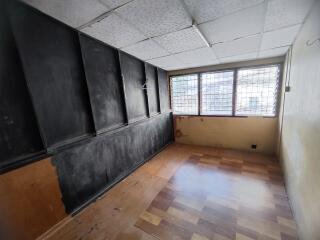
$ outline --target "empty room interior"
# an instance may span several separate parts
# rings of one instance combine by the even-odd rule
[[[274,240],[320,240],[320,0],[0,0],[0,240]]]

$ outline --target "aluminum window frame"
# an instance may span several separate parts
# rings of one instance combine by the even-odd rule
[[[172,78],[174,77],[190,75],[196,74],[198,83],[198,114],[177,114],[173,113],[174,116],[192,116],[215,117],[244,118],[253,117],[272,118],[276,118],[279,116],[279,112],[281,99],[282,86],[283,78],[283,63],[269,63],[269,64],[251,65],[247,66],[224,68],[213,70],[193,72],[182,74],[169,75],[170,104],[171,108],[173,106],[172,91]],[[278,67],[279,71],[277,86],[278,91],[275,97],[276,107],[275,114],[274,116],[254,115],[236,115],[236,108],[237,92],[238,72],[239,70],[248,69],[254,69],[267,67],[271,67],[274,66]],[[201,74],[220,72],[224,72],[225,71],[233,71],[234,73],[233,81],[232,104],[232,115],[211,115],[201,114],[202,96]]]
[[[201,108],[199,108],[200,116],[209,116],[220,117],[218,116],[227,117],[232,117],[234,114],[234,107],[233,100],[234,102],[234,98],[235,74],[235,69],[224,69],[222,70],[208,71],[200,73],[199,75],[199,79],[200,85],[199,83],[201,95],[199,97],[200,102],[200,106]],[[233,73],[232,86],[232,98],[231,96],[232,103],[231,110],[231,114],[201,114],[202,108],[202,91],[202,75],[207,74],[223,73],[224,72],[231,72]]]
[[[171,76],[170,79],[169,89],[170,91],[170,106],[173,112],[174,112],[174,106],[173,102],[174,96],[172,89],[174,88],[172,87],[173,83],[172,78],[179,77],[195,76],[197,78],[193,79],[196,81],[195,83],[197,95],[196,98],[197,101],[195,107],[196,107],[195,112],[197,112],[197,114],[189,113],[174,114],[174,115],[185,116],[198,116],[199,114],[199,104],[200,106],[199,99],[199,74],[192,73],[188,74],[184,74],[177,76]]]

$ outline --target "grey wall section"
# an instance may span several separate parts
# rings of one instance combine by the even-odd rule
[[[168,80],[167,76],[167,72],[159,68],[158,69],[158,77],[159,91],[160,103],[161,113],[167,112],[170,111],[170,106],[169,91]]]
[[[93,132],[93,126],[88,94],[85,79],[80,50],[78,35],[75,31],[21,4],[13,4],[12,20],[15,37],[22,60],[23,65],[39,122],[48,147],[61,144],[70,141],[81,138]]]
[[[160,111],[159,93],[158,80],[157,72],[157,68],[147,63],[145,65],[146,78],[147,82],[147,89],[148,99],[149,111],[150,115],[158,114]]]
[[[24,157],[39,153],[43,148],[42,141],[39,133],[30,98],[24,77],[22,68],[10,27],[10,23],[5,16],[4,8],[0,8],[0,168],[5,166]]]
[[[64,203],[68,212],[73,212],[102,191],[109,186],[127,175],[131,171],[144,162],[173,140],[172,127],[172,113],[158,115],[146,121],[133,124],[115,132],[97,137],[79,145],[69,148],[58,153],[54,156],[54,160],[57,170]]]
[[[120,58],[122,75],[124,83],[125,98],[126,102],[128,118],[129,123],[138,121],[142,119],[147,118],[148,114],[148,106],[146,93],[145,86],[146,81],[145,74],[144,63],[138,59],[123,52],[120,52]]]
[[[286,185],[298,225],[301,239],[306,240],[313,240],[320,239],[320,189],[319,185],[320,181],[320,163],[319,159],[320,153],[320,46],[319,41],[315,41],[320,35],[320,2],[316,1],[309,16],[306,20],[293,46],[292,53],[292,58],[289,64],[287,83],[291,88],[290,92],[285,93],[283,114],[282,131],[280,145],[280,153],[285,173]],[[307,46],[308,41],[314,45]]]
[[[126,122],[124,97],[122,87],[122,81],[118,55],[118,51],[115,49],[107,46],[90,37],[81,34],[80,39],[86,74],[87,81],[95,125],[96,131],[101,132],[123,126]]]

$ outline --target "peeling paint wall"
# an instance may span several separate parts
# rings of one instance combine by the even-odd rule
[[[180,143],[201,145],[235,149],[250,151],[254,151],[274,155],[276,148],[278,131],[277,130],[278,118],[248,117],[249,118],[230,117],[200,117],[188,116],[184,117],[180,116],[176,116],[174,120],[175,130],[175,140]],[[251,144],[257,144],[257,149],[255,150],[251,149]]]
[[[278,118],[248,117],[249,118],[229,117],[219,117],[175,116],[175,141],[181,143],[228,148],[235,149],[259,152],[271,155],[276,155],[279,138],[278,135]],[[283,55],[279,57],[232,63],[180,70],[168,72],[168,77],[176,75],[204,72],[243,67],[283,63],[285,58]],[[257,149],[255,150],[251,149],[251,144],[257,144]]]
[[[292,48],[291,68],[289,68],[287,83],[290,86],[291,90],[285,94],[284,103],[282,130],[280,145],[280,154],[285,172],[286,184],[292,205],[299,228],[301,239],[306,240],[315,240],[320,239],[320,189],[319,185],[320,181],[320,40],[316,40],[320,38],[320,2],[316,1]],[[307,46],[309,42],[312,46]]]

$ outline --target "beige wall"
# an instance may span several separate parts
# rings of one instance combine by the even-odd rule
[[[248,118],[230,117],[179,117],[175,116],[175,137],[177,142],[181,143],[228,148],[235,149],[246,150],[251,151],[251,145],[256,143],[257,147],[255,151],[273,155],[275,153],[277,141],[277,125],[278,123],[277,118],[249,117]]]
[[[176,141],[182,143],[199,145],[220,147],[243,150],[260,152],[273,155],[277,152],[278,138],[278,118],[273,118],[251,117],[247,118],[229,117],[176,117],[175,125]],[[284,62],[285,57],[280,57],[242,62],[224,64],[197,68],[173,71],[168,73],[169,76],[198,72],[202,72],[234,68],[280,63]],[[258,149],[254,150],[251,149],[251,144],[256,144]]]
[[[288,192],[299,228],[301,239],[306,240],[316,240],[320,239],[320,42],[316,42],[311,46],[306,46],[309,39],[311,42],[320,37],[320,2],[317,0],[314,6],[295,42],[292,51],[292,55],[291,68],[288,75],[288,84],[291,88],[291,91],[285,94],[283,116],[282,132],[280,144],[280,154],[284,168]]]

